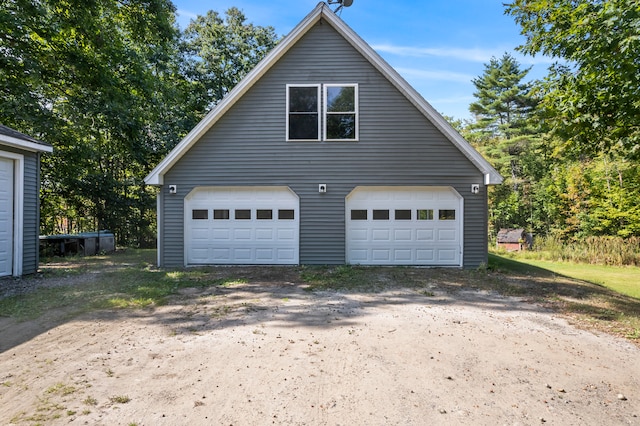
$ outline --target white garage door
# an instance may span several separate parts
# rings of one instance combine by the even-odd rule
[[[441,266],[462,266],[462,248],[463,198],[451,187],[357,187],[346,197],[346,243],[347,263],[367,265],[418,265]]]
[[[14,171],[14,162],[10,159],[0,158],[0,276],[12,275],[13,257],[13,217],[14,205],[13,207],[14,197],[13,191],[14,185],[13,179]]]
[[[299,197],[287,187],[204,187],[194,189],[185,199],[185,231],[186,263],[191,265],[202,264],[299,264]]]

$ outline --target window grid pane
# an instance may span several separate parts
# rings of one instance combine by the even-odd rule
[[[324,91],[325,97],[324,126],[324,136],[326,140],[357,140],[357,85],[351,85],[338,86],[330,85],[326,85]]]
[[[289,112],[318,112],[318,88],[314,86],[308,87],[289,87]]]
[[[284,209],[280,209],[282,210],[278,210],[278,219],[281,220],[294,220],[295,218],[294,210]]]
[[[288,103],[287,107],[288,119],[288,140],[319,140],[319,135],[320,102],[319,95],[319,86],[288,86]]]
[[[297,113],[292,113],[289,117],[289,139],[318,140],[318,113],[305,114]]]
[[[228,209],[214,209],[214,220],[227,220],[230,218]]]
[[[395,220],[411,220],[411,210],[395,210]]]
[[[373,210],[373,220],[389,220],[389,210]]]
[[[327,88],[327,113],[338,112],[355,112],[355,87],[351,86],[341,87],[331,86]]]
[[[449,220],[455,220],[456,212],[455,210],[439,210],[439,220],[444,220],[442,221]]]
[[[367,210],[351,210],[351,220],[367,220]]]
[[[326,118],[327,132],[326,139],[356,139],[355,130],[355,114],[345,114],[341,113],[339,114],[328,114]]]
[[[192,219],[195,220],[208,220],[208,210],[204,209],[195,209],[193,210],[192,211]]]
[[[269,220],[273,219],[273,211],[269,209],[258,209],[256,213],[256,218],[260,220]]]
[[[417,216],[418,220],[433,220],[434,216],[433,215],[433,210],[431,209],[423,209],[417,211]]]
[[[238,220],[250,220],[251,218],[251,210],[249,209],[236,209],[235,212],[235,219]]]

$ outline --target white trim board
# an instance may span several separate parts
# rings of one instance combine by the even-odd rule
[[[52,146],[40,144],[5,135],[0,134],[0,143],[5,145],[24,150],[34,152],[53,152],[53,148]]]

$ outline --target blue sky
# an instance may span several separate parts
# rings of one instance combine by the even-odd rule
[[[340,17],[381,55],[440,112],[448,116],[463,119],[469,118],[468,105],[475,100],[472,79],[481,75],[491,56],[500,57],[507,51],[519,60],[523,68],[532,66],[528,79],[543,78],[551,61],[543,57],[532,58],[515,52],[515,48],[524,42],[520,29],[510,16],[504,14],[503,0],[397,0],[393,1],[371,0],[354,0],[351,7],[342,9]],[[284,36],[294,27],[317,5],[319,0],[173,0],[178,12],[178,23],[182,29],[196,16],[214,10],[222,14],[233,5],[244,12],[248,22],[262,26],[273,26],[278,35]]]

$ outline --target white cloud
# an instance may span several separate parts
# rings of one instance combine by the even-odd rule
[[[198,14],[186,10],[180,9],[179,9],[175,12],[181,17],[192,19],[194,19],[198,17]]]
[[[458,97],[453,97],[433,99],[430,100],[430,103],[435,104],[463,104],[466,106],[473,102],[477,100],[474,96],[460,96]]]
[[[488,62],[492,56],[500,56],[503,52],[496,50],[472,49],[450,48],[424,48],[409,46],[400,46],[388,44],[380,44],[372,46],[375,50],[399,56],[416,57],[426,57],[431,56],[452,58],[475,62]]]
[[[500,58],[507,51],[521,63],[529,65],[554,63],[553,59],[542,56],[530,57],[532,56],[526,56],[514,51],[513,48],[497,48],[489,49],[473,48],[469,49],[463,48],[428,48],[409,46],[400,46],[389,44],[380,44],[372,46],[376,51],[404,57],[434,57],[449,58],[471,62],[488,63],[492,57]]]
[[[470,83],[475,76],[449,71],[433,71],[399,67],[395,68],[400,74],[406,77],[413,77],[426,80],[437,81],[448,81],[462,83]]]

